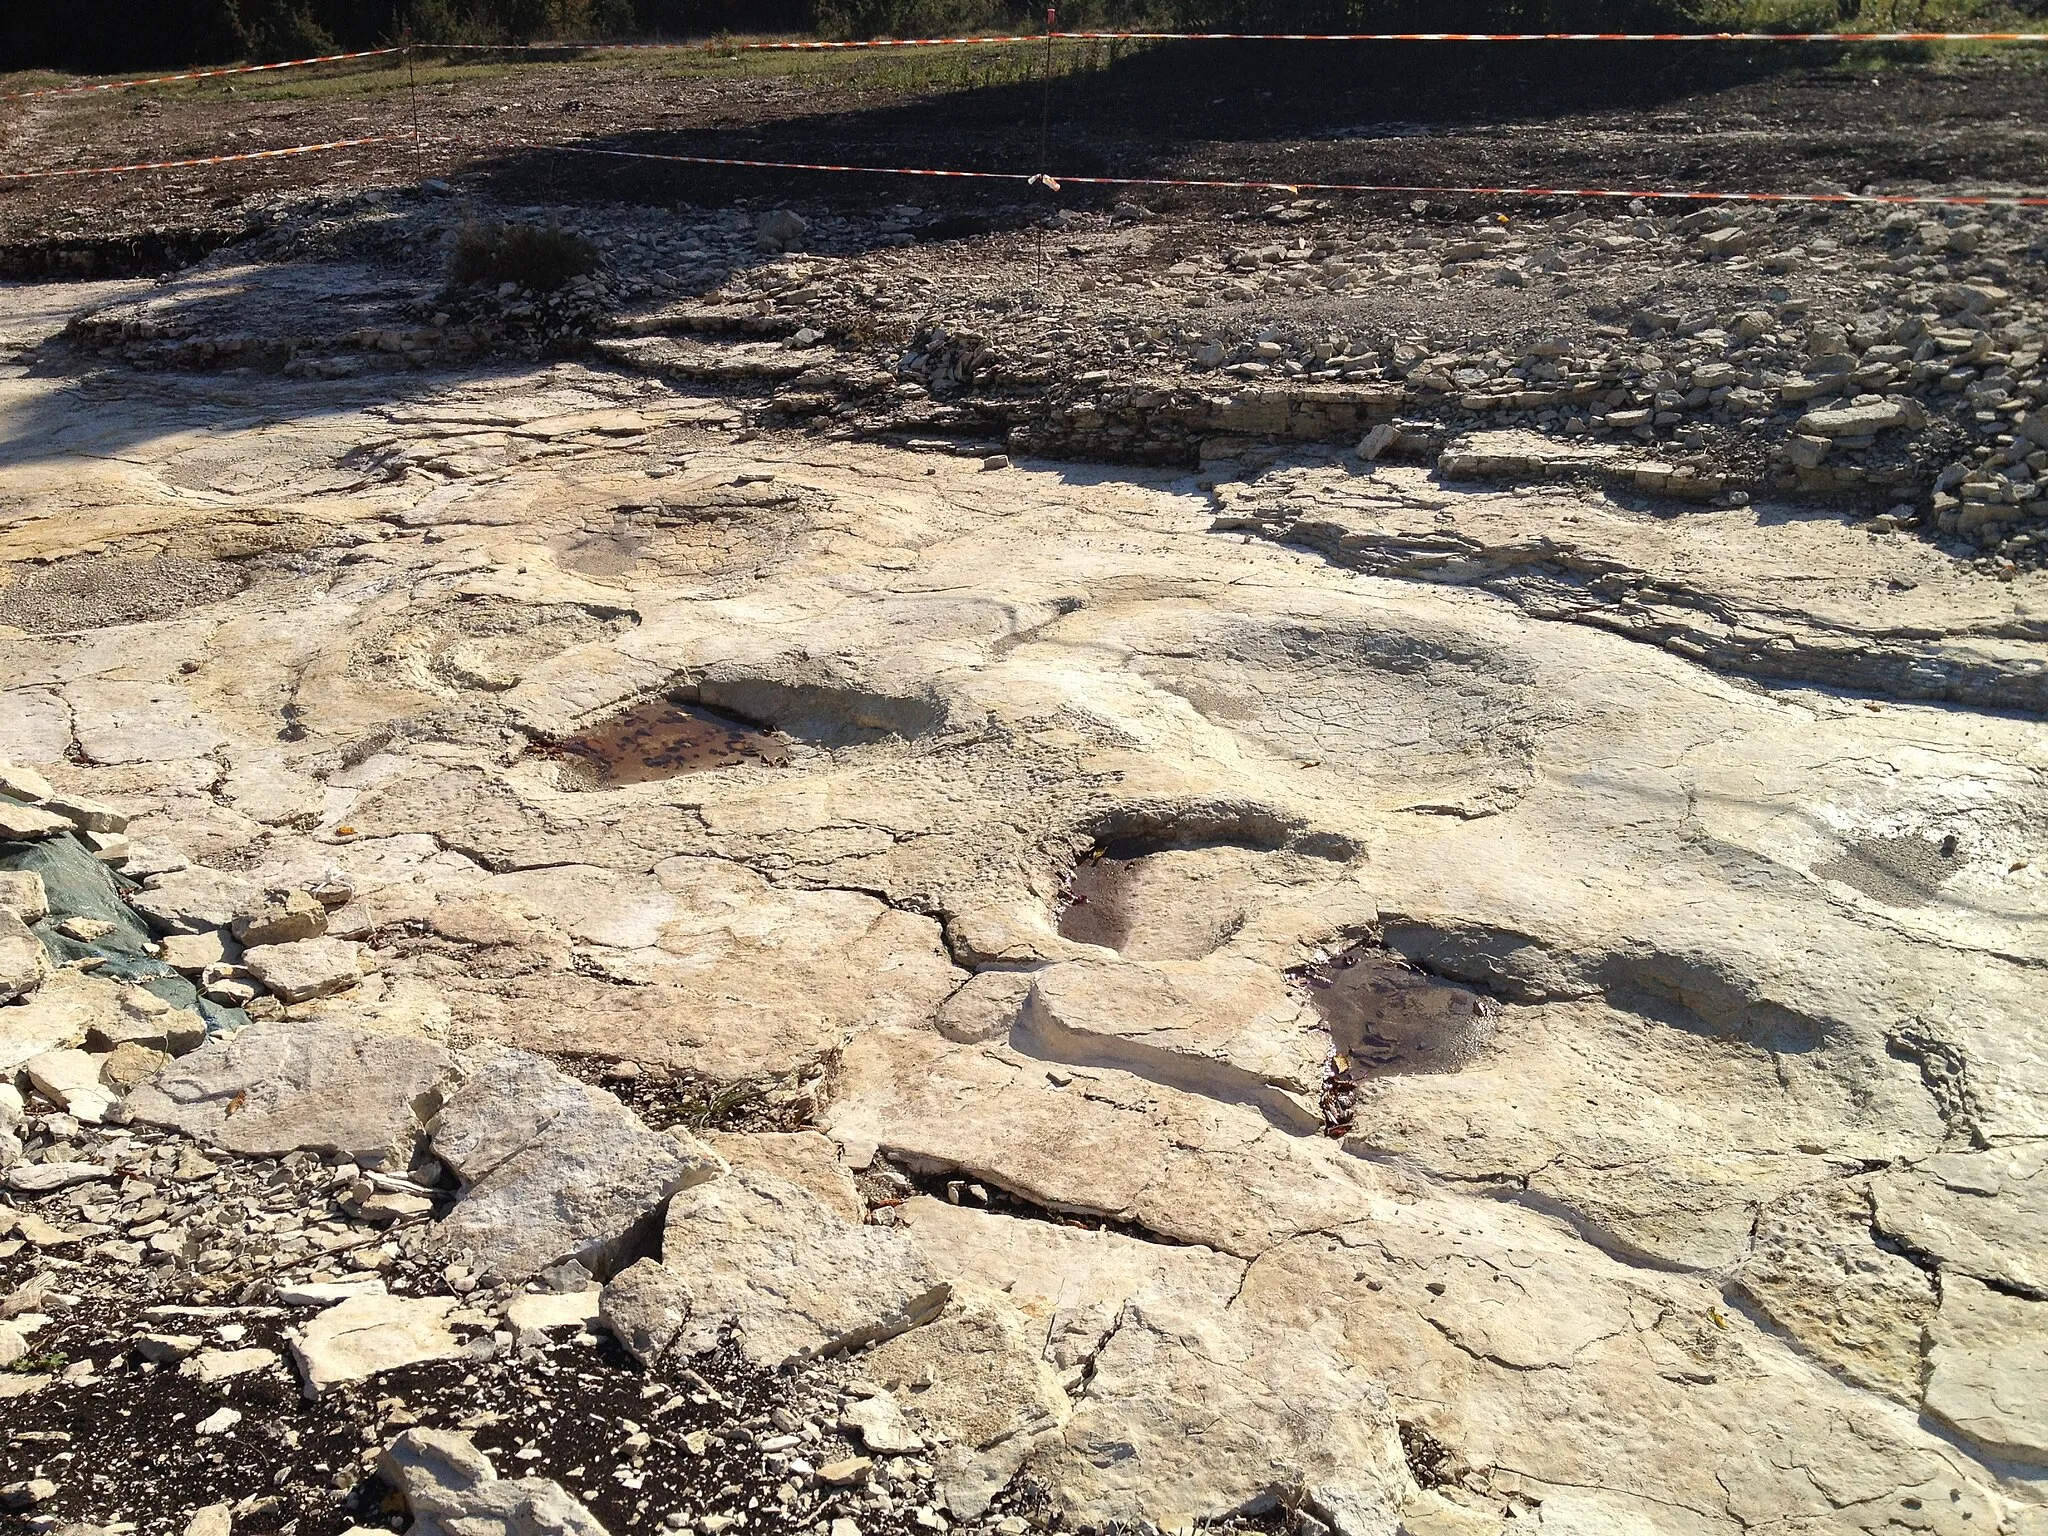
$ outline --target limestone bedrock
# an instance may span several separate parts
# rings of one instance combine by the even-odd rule
[[[598,1244],[619,1265],[604,1306],[650,1353],[739,1319],[763,1361],[869,1340],[910,1433],[948,1449],[939,1475],[964,1520],[1008,1477],[1036,1477],[1077,1522],[1192,1522],[1288,1502],[1348,1535],[1522,1529],[1734,1536],[1752,1529],[2036,1536],[2047,1530],[2041,1167],[2047,1139],[2048,759],[2040,724],[2048,577],[1997,579],[1814,508],[1681,509],[1569,486],[1446,485],[1417,465],[1285,464],[1212,495],[1178,472],[979,462],[792,433],[735,441],[727,405],[644,377],[566,365],[327,381],[170,374],[79,397],[58,377],[0,377],[0,742],[64,793],[122,808],[137,842],[235,875],[152,873],[135,905],[170,936],[228,924],[264,892],[344,879],[355,893],[306,944],[359,959],[361,978],[136,1091],[135,1112],[255,1155],[275,1145],[264,1081],[330,1093],[319,1139],[369,1163],[419,1152],[450,1057],[492,1048],[628,1060],[721,1084],[823,1071],[813,1133],[700,1183],[689,1145],[643,1148],[648,1183],[519,1256],[520,1269]],[[1364,941],[1486,996],[1483,1041],[1451,1070],[1365,1075],[1342,1119],[1323,1124],[1326,1041],[1305,970]],[[667,697],[777,733],[784,749],[612,789],[577,782],[559,743],[624,707]],[[864,1213],[845,1177],[883,1160],[983,1210],[918,1199]],[[72,1045],[71,981],[1,1033],[13,1060]],[[445,1152],[487,1194],[496,1153],[459,1151],[464,1101],[449,1099]],[[1104,910],[1062,922],[1070,873],[1100,857]],[[406,1102],[366,1108],[347,1089],[361,1072],[403,1076]],[[301,1016],[374,1035],[340,1054],[292,1031]],[[79,593],[102,590],[121,621],[79,628]],[[506,1148],[535,1159],[569,1135],[537,1126]],[[1047,1210],[1103,1219],[1090,1231],[1035,1220]]]

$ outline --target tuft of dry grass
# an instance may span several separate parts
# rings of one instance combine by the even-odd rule
[[[577,277],[595,271],[600,261],[598,250],[584,236],[558,226],[470,222],[458,232],[451,263],[451,280],[457,284],[513,282],[536,293],[555,290]]]

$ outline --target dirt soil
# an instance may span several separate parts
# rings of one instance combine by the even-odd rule
[[[220,83],[0,105],[0,148],[13,170],[193,157],[354,137],[410,135],[416,120],[425,148],[394,142],[298,160],[198,168],[162,177],[24,183],[0,192],[0,239],[49,238],[208,222],[259,193],[332,184],[481,176],[506,202],[798,198],[858,207],[907,183],[595,164],[538,148],[568,142],[715,156],[1077,175],[1194,176],[1442,185],[1517,184],[1776,191],[1898,183],[2013,189],[2036,183],[2048,139],[2048,62],[2032,51],[1920,60],[1911,49],[1852,53],[1549,44],[1461,53],[1408,46],[1182,45],[1115,52],[1105,44],[1063,59],[1050,89],[1030,78],[984,87],[978,82],[1032,62],[941,56],[886,73],[869,59],[777,72],[712,68],[693,56],[447,66],[422,56],[416,91],[401,70],[370,70],[350,85],[293,76],[284,85]],[[920,203],[974,206],[1018,201],[1010,190],[916,185]]]

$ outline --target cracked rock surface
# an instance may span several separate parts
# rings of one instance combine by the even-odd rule
[[[269,1306],[244,1245],[120,1236],[138,1139],[171,1171],[274,1159],[283,1195],[320,1176],[403,1294],[341,1296],[257,1341],[324,1391],[542,1349],[550,1327],[616,1335],[603,1380],[643,1381],[648,1410],[607,1462],[512,1477],[436,1418],[384,1459],[422,1520],[579,1523],[601,1483],[614,1536],[678,1510],[706,1536],[754,1497],[746,1530],[1181,1526],[1283,1510],[1339,1532],[2042,1535],[2048,1033],[2043,1027],[2048,576],[1985,571],[1800,503],[1703,507],[1614,474],[1492,469],[1486,481],[1304,449],[1220,488],[1181,471],[973,460],[733,427],[719,397],[626,370],[564,362],[354,380],[217,374],[0,377],[1,741],[25,788],[0,857],[6,950],[0,1271],[9,1324],[130,1264],[199,1305]],[[728,1371],[794,1395],[739,1442],[756,1470],[663,1498],[661,1405],[743,1397]],[[39,1440],[8,1445],[76,1519],[110,1520]],[[42,1407],[110,1375],[44,1363],[0,1381]],[[309,1245],[272,1288],[362,1277]],[[487,474],[431,463],[488,435]],[[231,1374],[199,1411],[258,1411]]]

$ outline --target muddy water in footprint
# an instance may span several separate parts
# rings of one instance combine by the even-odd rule
[[[1331,1030],[1340,1075],[1355,1082],[1386,1074],[1456,1071],[1471,1062],[1483,1048],[1492,1030],[1489,1005],[1478,992],[1413,969],[1389,952],[1359,944],[1308,973],[1312,1002]]]
[[[680,774],[755,763],[773,767],[788,766],[788,750],[773,736],[743,722],[691,704],[659,699],[638,704],[558,744],[562,759],[561,786],[573,790],[600,790],[666,779]]]

